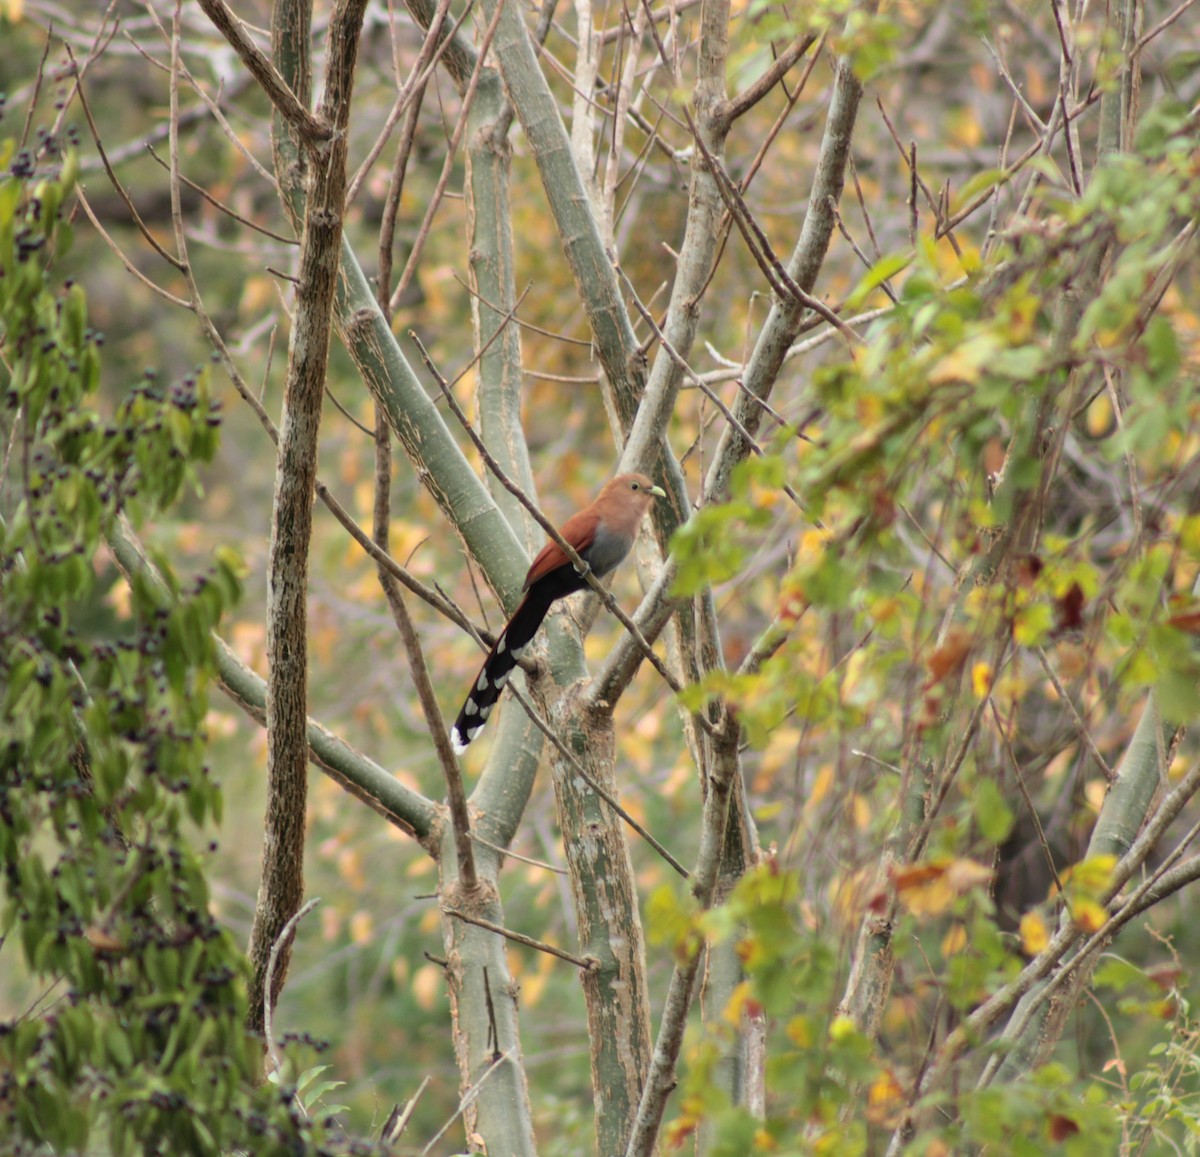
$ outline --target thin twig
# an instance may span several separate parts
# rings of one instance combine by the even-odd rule
[[[422,1080],[416,1092],[407,1102],[401,1111],[399,1104],[395,1107],[380,1132],[380,1141],[389,1145],[393,1145],[400,1140],[410,1120],[418,1102],[425,1090],[431,1082],[431,1077],[426,1075]]]
[[[391,174],[380,225],[378,251],[377,295],[382,310],[388,305],[391,291],[390,284],[391,278],[396,224],[409,161],[415,141],[419,117],[426,89],[423,84],[414,93],[402,130]]]
[[[771,247],[765,235],[749,211],[739,189],[729,176],[721,162],[710,153],[693,121],[690,110],[684,109],[696,145],[713,175],[719,192],[752,253],[774,291],[781,297],[790,297],[798,303],[824,319],[850,341],[858,342],[862,340],[822,301],[802,288],[788,272]]]
[[[468,115],[482,74],[488,50],[495,35],[504,8],[503,4],[498,4],[485,32],[476,64],[462,99],[461,109],[447,148],[447,153],[441,171],[402,273],[389,300],[392,309],[396,309],[415,273],[436,213],[453,169],[454,159],[468,120]]]
[[[265,1044],[266,1052],[277,1072],[282,1066],[282,1059],[276,1048],[273,1030],[273,1019],[271,1003],[271,995],[274,989],[274,978],[279,956],[300,921],[322,901],[319,897],[314,897],[307,902],[286,922],[273,943],[269,955],[263,997],[264,1005],[263,1009]]]
[[[449,33],[439,41],[439,36],[450,5],[449,0],[440,0],[409,77],[400,91],[376,139],[349,183],[346,201],[347,209],[353,204],[372,167],[384,148],[400,116],[407,110],[412,118],[412,104],[420,105],[429,78],[472,10],[473,0],[468,1]]]
[[[443,906],[442,913],[495,933],[516,943],[559,958],[571,963],[586,972],[591,971],[599,966],[599,961],[594,957],[580,957],[561,949],[523,934],[512,931],[481,917],[475,916],[453,907]]]
[[[460,884],[467,895],[474,893],[479,885],[471,839],[470,817],[462,773],[435,695],[420,640],[400,587],[386,568],[380,565],[378,571],[380,582],[407,655],[410,672],[446,784]],[[388,549],[390,514],[391,460],[391,433],[382,408],[377,405],[374,431],[375,469],[373,540],[384,552]],[[387,283],[390,273],[383,268],[376,289],[377,299],[385,321],[391,322]],[[398,174],[393,173],[394,203],[398,200],[403,167]],[[381,264],[391,265],[382,251]],[[422,87],[413,108],[419,107]]]
[[[1080,715],[1073,700],[1053,669],[1043,648],[1039,646],[1036,651],[1043,669],[1054,687],[1060,699],[1067,707],[1078,730],[1080,737],[1110,784],[1115,780],[1115,773],[1097,747],[1084,720]]]
[[[792,43],[755,82],[739,95],[724,102],[715,112],[715,118],[724,122],[726,128],[761,101],[799,60],[818,39],[817,33],[808,33]]]
[[[463,1095],[456,1110],[421,1151],[420,1157],[428,1157],[429,1153],[453,1123],[479,1095],[483,1085],[498,1068],[503,1063],[513,1054],[511,1049],[496,1059],[480,1077],[478,1081]]]
[[[109,163],[100,138],[99,132],[81,84],[78,90],[78,96],[96,147],[110,182],[129,212],[136,226],[143,237],[164,260],[178,271],[182,270],[183,263],[178,257],[168,252],[156,238],[142,219],[131,198]]]
[[[826,33],[822,31],[819,43],[807,60],[805,68],[798,81],[794,91],[785,90],[787,97],[785,105],[768,131],[740,181],[739,187],[744,195],[764,161],[769,150],[774,143],[795,106],[806,87],[813,70],[821,57],[825,44]]]
[[[171,293],[154,282],[137,268],[106,230],[93,210],[82,188],[76,187],[74,194],[92,225],[129,273],[153,292],[173,305],[188,309],[192,308],[190,302]]]
[[[655,338],[683,374],[712,401],[728,422],[745,440],[752,452],[761,456],[764,452],[750,433],[719,396],[704,383],[675,349],[656,321],[637,296],[636,291],[622,268],[617,265],[617,272],[626,284],[635,307],[650,328]],[[800,497],[790,485],[784,483],[780,488],[799,508],[803,506]]]
[[[552,744],[563,758],[570,763],[574,772],[634,831],[644,840],[683,878],[688,878],[688,870],[602,786],[583,767],[550,725],[544,721],[534,707],[519,689],[510,684],[510,690],[531,720]]]
[[[201,185],[180,173],[179,180],[228,217],[266,237],[292,247],[299,247],[299,240],[294,237],[288,237],[277,233],[243,216],[231,207],[213,195]],[[158,156],[151,144],[146,144],[144,148],[151,158],[165,170],[170,172],[170,165]]]
[[[558,875],[568,875],[567,870],[544,861],[522,855],[509,848],[496,844],[479,835],[477,831],[472,831],[471,837],[474,842],[494,851],[500,855]]]
[[[250,38],[242,22],[229,8],[223,0],[198,0],[201,7],[218,30],[235,50],[248,70],[255,78],[276,109],[303,141],[309,144],[331,140],[335,134],[334,127],[314,115],[300,102],[269,59]]]
[[[1145,47],[1183,16],[1197,0],[1185,0],[1176,9],[1141,37],[1134,47],[1132,55],[1136,57],[1143,51]]]
[[[520,328],[558,342],[591,350],[595,343],[589,339],[575,338],[543,328],[522,319],[513,312],[512,319]],[[481,294],[455,272],[453,276],[458,284],[494,313],[503,314],[505,310]],[[522,299],[530,292],[531,282],[521,294]]]
[[[1059,894],[1063,894],[1063,885],[1047,838],[1038,812],[1029,792],[1023,773],[996,705],[994,696],[990,694],[987,697],[993,720],[1013,770],[1020,794],[1032,821],[1053,882]]]

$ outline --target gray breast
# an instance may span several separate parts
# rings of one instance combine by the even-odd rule
[[[625,537],[599,527],[592,543],[582,555],[597,576],[602,577],[609,573],[624,559],[631,545],[631,541]]]

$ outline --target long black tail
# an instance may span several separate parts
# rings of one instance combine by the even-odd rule
[[[451,740],[456,753],[462,753],[483,727],[518,662],[539,628],[555,598],[560,597],[556,591],[551,598],[546,598],[547,591],[535,584],[526,594],[484,661],[468,695],[451,730]]]

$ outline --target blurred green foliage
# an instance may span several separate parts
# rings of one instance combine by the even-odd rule
[[[119,631],[97,631],[88,626],[105,542],[126,516],[135,523],[168,509],[216,449],[219,419],[204,372],[167,384],[150,377],[129,389],[107,417],[96,407],[103,338],[89,323],[87,298],[80,286],[55,275],[56,260],[71,242],[60,213],[79,173],[75,143],[43,131],[35,147],[0,144],[0,343],[5,359],[0,392],[6,444],[11,447],[0,533],[0,900],[0,951],[20,958],[34,998],[24,1013],[0,1021],[0,1134],[5,1152],[201,1153],[243,1148],[261,1155],[330,1152],[324,1126],[309,1122],[296,1106],[294,1089],[261,1084],[262,1043],[246,1034],[245,959],[210,910],[207,878],[213,858],[199,846],[221,814],[221,790],[208,773],[205,718],[215,673],[211,632],[240,595],[239,563],[226,551],[198,578],[182,582],[165,556],[157,558],[158,581],[144,571],[131,576],[129,612]]]

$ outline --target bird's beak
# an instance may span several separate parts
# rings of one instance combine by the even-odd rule
[[[656,485],[651,487],[647,491],[647,493],[657,498],[666,498],[667,496],[665,491]]]

